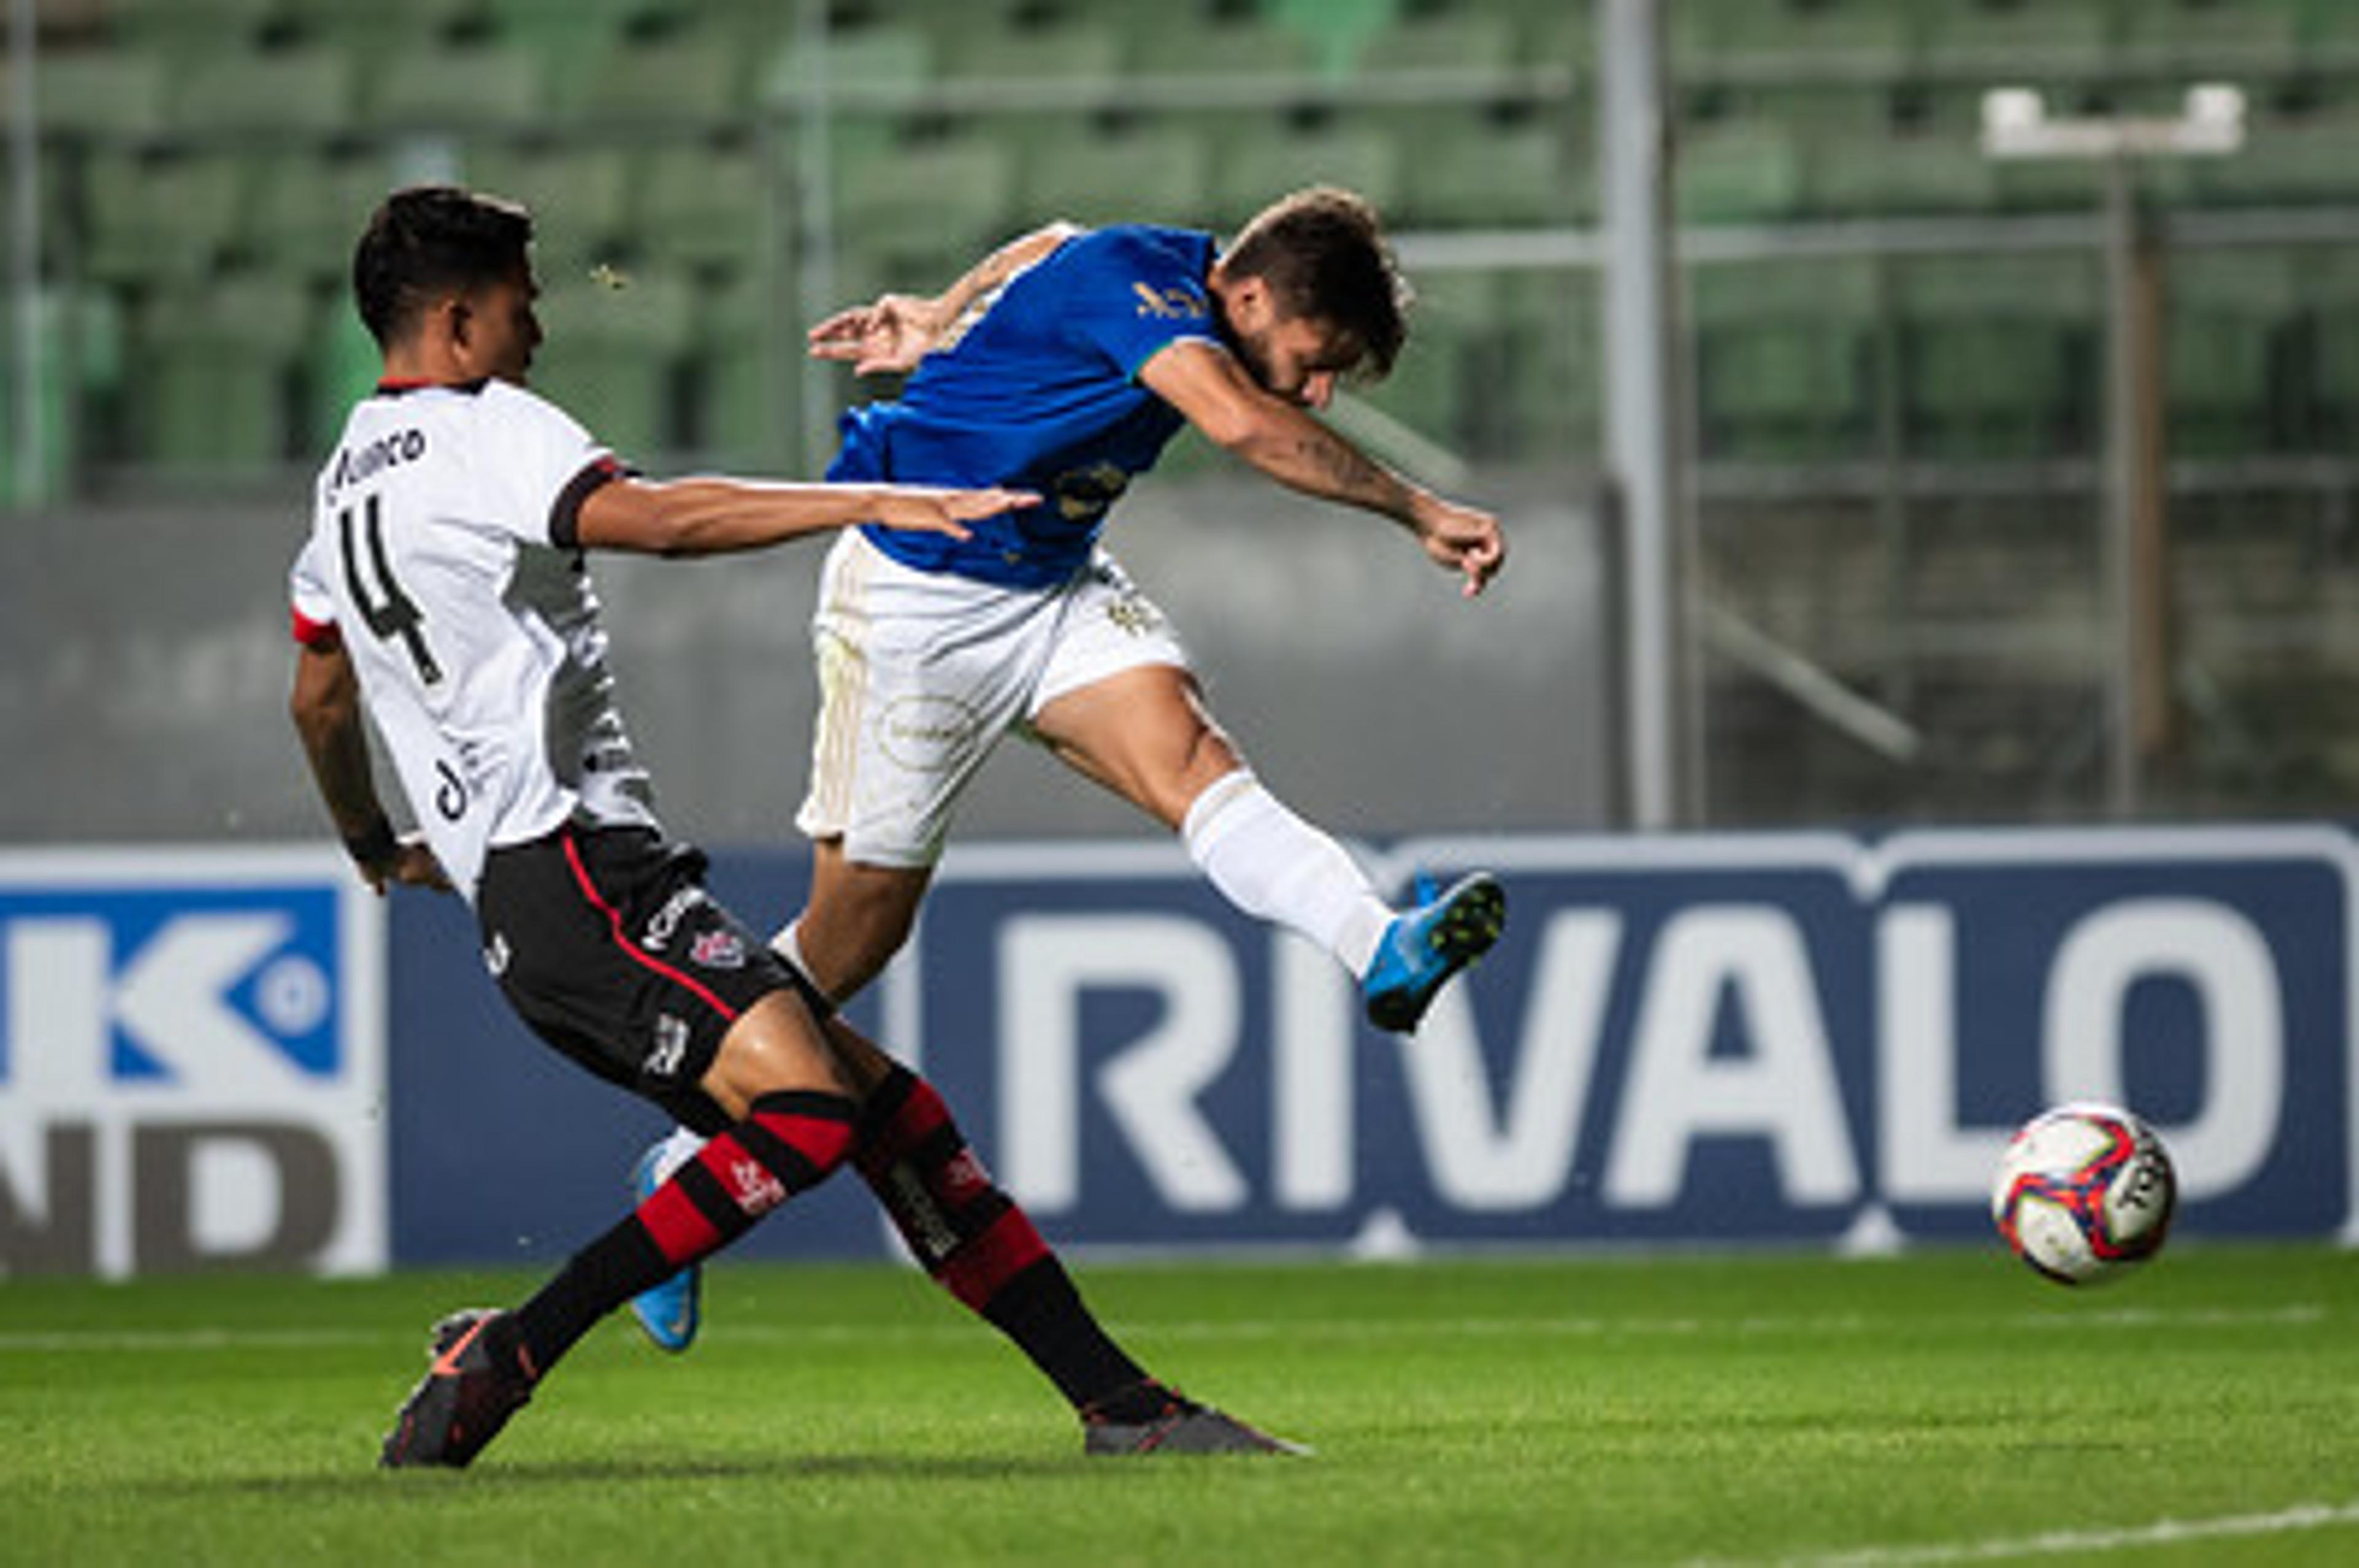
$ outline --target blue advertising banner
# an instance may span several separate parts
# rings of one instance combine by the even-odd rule
[[[333,849],[140,849],[0,854],[0,1276],[43,1272],[124,1275],[236,1266],[364,1272],[386,1264],[383,936],[380,909]]]
[[[1329,957],[1230,912],[1174,850],[1125,848],[994,846],[946,860],[913,956],[887,976],[886,1037],[918,1050],[1011,1189],[1064,1239],[1128,1245],[1501,1243],[1784,1238],[1852,1242],[1987,1235],[1987,1183],[2011,1130],[2041,1107],[2074,1098],[2123,1100],[2155,1121],[2180,1161],[2187,1231],[2295,1236],[2349,1232],[2353,1216],[2352,843],[2332,828],[1909,833],[1872,843],[1836,835],[1452,841],[1404,844],[1377,864],[1445,879],[1479,864],[1501,872],[1513,903],[1508,936],[1405,1041],[1361,1023],[1353,986]]]
[[[1436,1246],[1790,1240],[1854,1249],[1988,1237],[1987,1183],[2010,1130],[2041,1107],[2077,1098],[2125,1101],[2158,1127],[2179,1163],[2184,1233],[2359,1238],[2354,1185],[2354,840],[2338,827],[2290,827],[1428,840],[1363,853],[1390,892],[1482,865],[1500,873],[1512,901],[1507,935],[1404,1040],[1368,1028],[1352,980],[1328,955],[1231,911],[1171,844],[1142,842],[964,846],[944,860],[912,946],[849,1016],[938,1082],[984,1157],[1060,1243],[1159,1249],[1284,1246],[1384,1255]],[[664,1119],[565,1062],[511,1019],[484,968],[471,914],[453,898],[366,896],[332,850],[27,854],[0,859],[0,1269],[127,1272],[246,1262],[343,1271],[396,1262],[548,1262],[611,1224],[628,1202],[625,1173]],[[754,1231],[750,1256],[882,1256],[895,1247],[860,1183],[840,1180]],[[759,930],[798,907],[804,857],[785,849],[716,859],[714,890]]]

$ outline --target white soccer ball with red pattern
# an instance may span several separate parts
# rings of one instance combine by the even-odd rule
[[[2176,1208],[2177,1184],[2171,1160],[2158,1134],[2135,1114],[2116,1106],[2079,1102],[2052,1108],[2031,1119],[2016,1133],[2002,1157],[1992,1195],[1993,1220],[2010,1249],[2036,1271],[2060,1283],[2083,1284],[2106,1281],[2159,1252]]]

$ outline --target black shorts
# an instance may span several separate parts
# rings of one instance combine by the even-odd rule
[[[793,989],[821,1016],[826,1006],[802,978],[704,889],[707,859],[691,846],[669,842],[650,828],[569,826],[527,844],[494,849],[487,856],[476,899],[485,961],[514,1010],[543,1040],[595,1075],[637,1093],[700,1131],[718,1131],[729,1119],[699,1087],[731,1025],[752,1005],[775,990]]]

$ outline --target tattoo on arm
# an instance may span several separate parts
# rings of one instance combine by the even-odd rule
[[[1315,421],[1305,420],[1307,427],[1293,445],[1296,457],[1308,481],[1305,487],[1349,503],[1377,511],[1405,523],[1409,520],[1409,493],[1399,479],[1337,434]]]

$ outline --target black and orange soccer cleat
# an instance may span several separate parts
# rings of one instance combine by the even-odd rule
[[[515,1412],[530,1400],[533,1384],[524,1367],[518,1334],[511,1314],[490,1309],[466,1309],[445,1317],[434,1325],[431,1368],[402,1406],[381,1450],[380,1465],[388,1468],[429,1466],[464,1467],[488,1444]]]
[[[1141,1455],[1154,1454],[1257,1454],[1306,1456],[1313,1452],[1306,1445],[1272,1436],[1216,1409],[1198,1403],[1158,1381],[1131,1387],[1114,1399],[1083,1410],[1084,1454],[1094,1456]]]

